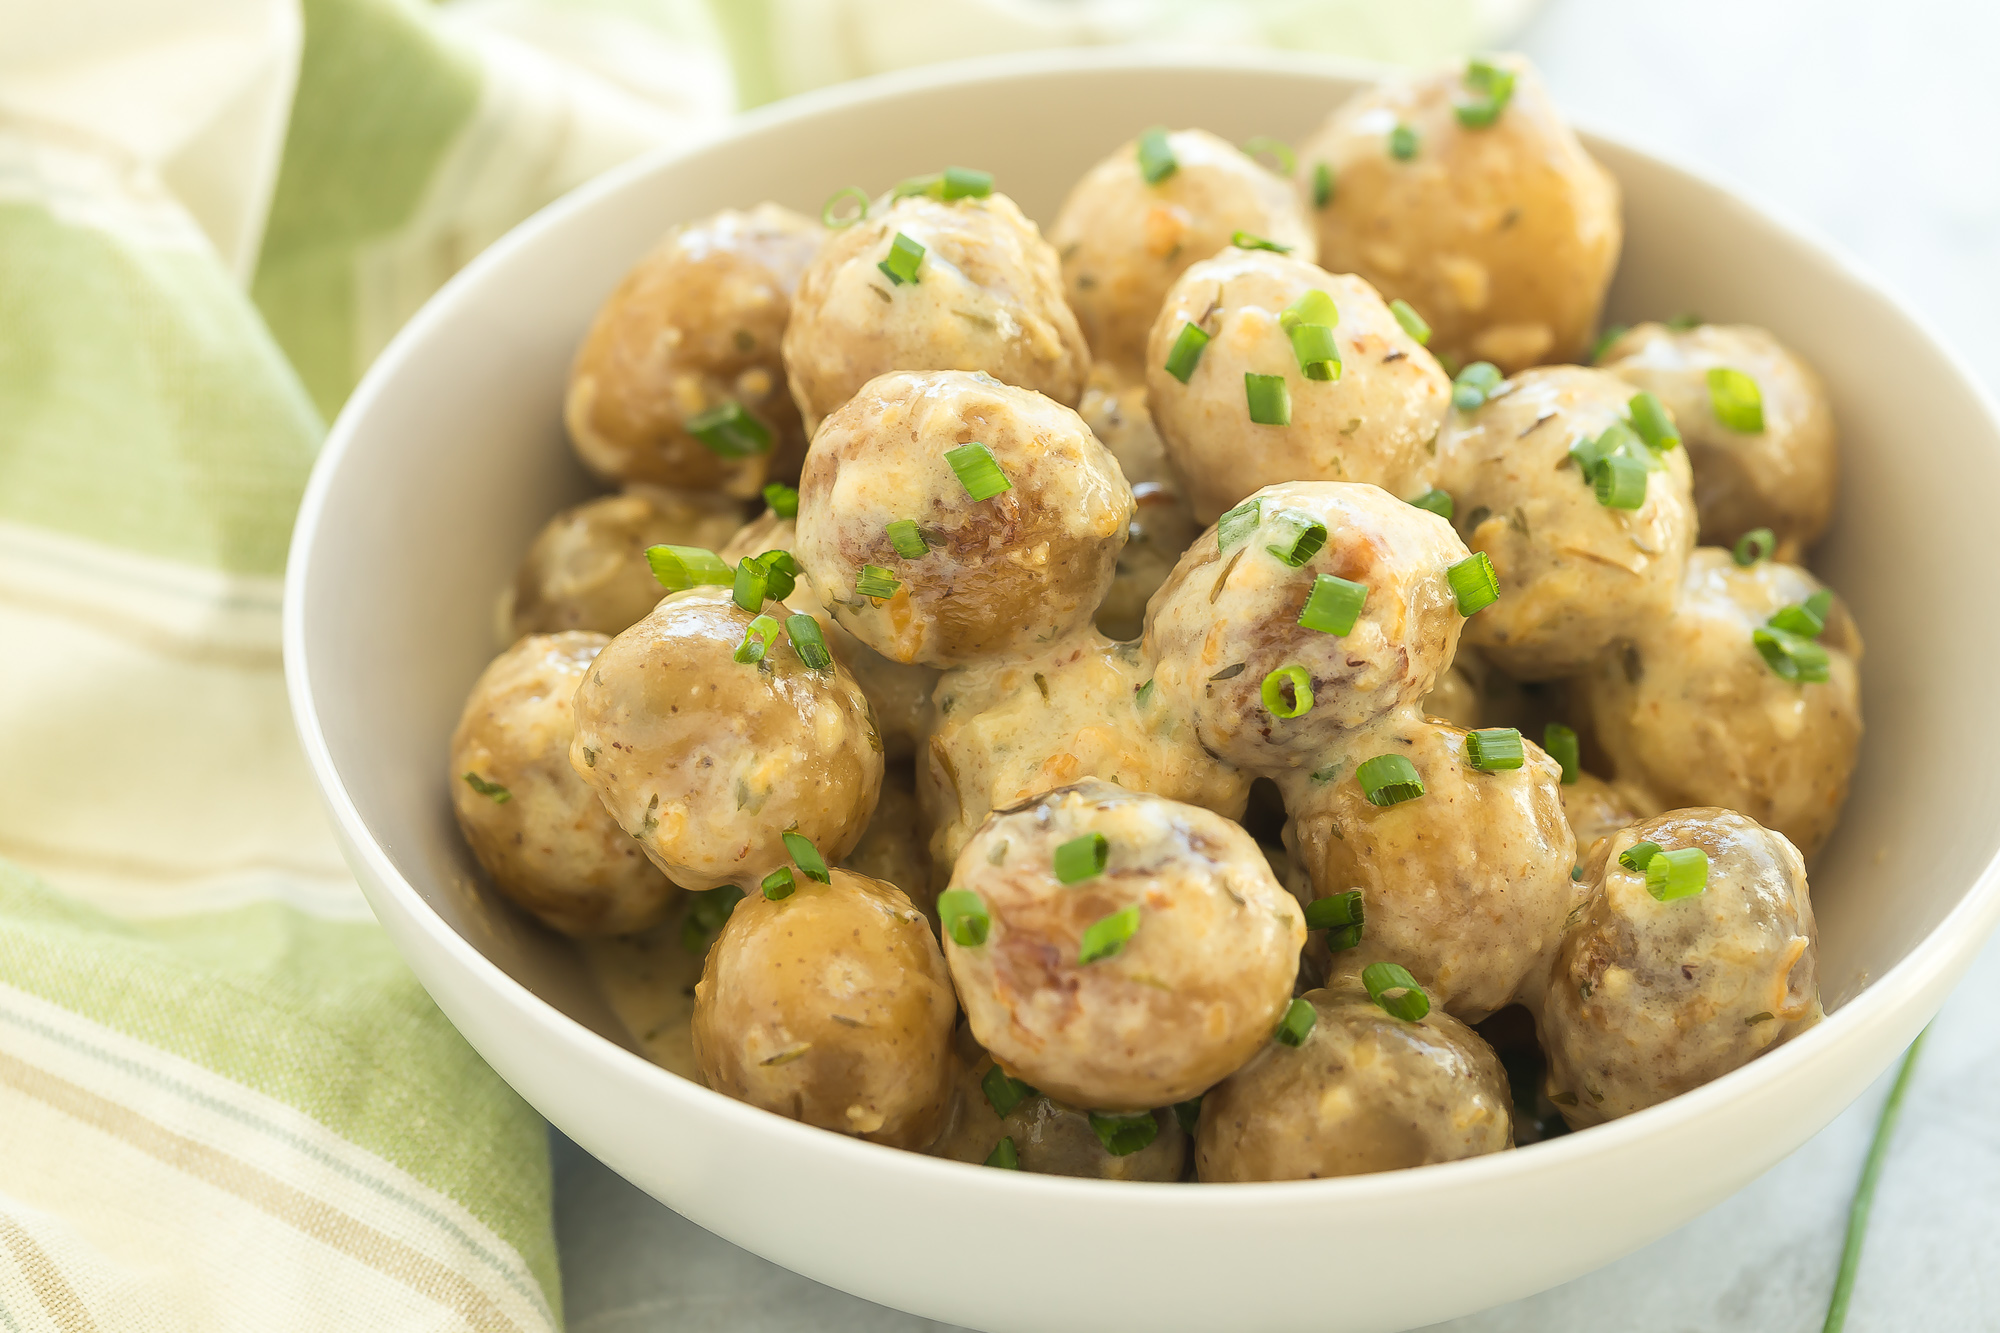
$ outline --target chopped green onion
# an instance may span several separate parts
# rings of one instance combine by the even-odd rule
[[[496,804],[506,804],[511,798],[511,792],[506,786],[483,779],[476,772],[468,771],[462,775],[463,779],[477,794],[488,797]]]
[[[1387,146],[1390,155],[1397,160],[1406,162],[1412,160],[1417,154],[1419,143],[1418,135],[1414,128],[1406,124],[1397,123],[1388,135]]]
[[[1261,501],[1254,497],[1240,503],[1222,515],[1217,526],[1219,551],[1226,551],[1243,540],[1261,524]]]
[[[1011,1135],[1002,1138],[984,1162],[984,1166],[1010,1170],[1020,1170],[1018,1150]]]
[[[1281,509],[1265,520],[1284,529],[1279,543],[1267,545],[1267,551],[1289,567],[1300,568],[1324,547],[1328,534],[1326,526],[1309,513],[1293,509]]]
[[[1310,674],[1300,665],[1287,665],[1268,674],[1261,683],[1260,694],[1264,706],[1272,715],[1281,719],[1291,719],[1309,713],[1314,703]]]
[[[1304,918],[1308,931],[1327,930],[1362,924],[1365,920],[1362,890],[1353,889],[1316,899],[1304,908]]]
[[[1544,727],[1543,748],[1561,766],[1561,785],[1574,785],[1581,776],[1579,740],[1575,729],[1558,722],[1550,722]]]
[[[1142,1150],[1153,1142],[1158,1132],[1158,1124],[1151,1110],[1132,1113],[1103,1113],[1092,1111],[1088,1116],[1090,1125],[1105,1150],[1113,1156],[1127,1156]]]
[[[1218,671],[1208,678],[1211,682],[1227,681],[1241,675],[1247,667],[1247,663],[1239,661]]]
[[[1288,331],[1299,368],[1308,380],[1323,382],[1337,381],[1341,376],[1342,365],[1334,329],[1322,324],[1297,324]]]
[[[1283,1016],[1274,1033],[1274,1040],[1281,1044],[1295,1048],[1302,1045],[1316,1025],[1317,1014],[1313,1005],[1303,998],[1294,998]]]
[[[1705,850],[1697,846],[1658,851],[1647,861],[1644,871],[1648,891],[1657,901],[1666,902],[1694,896],[1703,892],[1708,881],[1709,861]]]
[[[1338,952],[1356,947],[1362,942],[1364,927],[1360,922],[1352,925],[1331,930],[1326,933],[1326,946],[1330,952]]]
[[[764,487],[762,493],[768,507],[780,518],[796,518],[798,511],[799,493],[795,488],[779,483],[770,483]]]
[[[657,545],[646,548],[646,559],[656,580],[668,590],[678,592],[697,586],[732,586],[735,580],[734,572],[713,552],[705,549],[667,545]]]
[[[1421,345],[1427,345],[1432,335],[1432,328],[1407,302],[1400,298],[1395,298],[1389,304],[1390,311],[1405,333]]]
[[[977,947],[986,942],[990,928],[990,917],[987,907],[976,892],[963,889],[949,889],[939,895],[936,906],[944,932],[954,942],[963,947]]]
[[[885,531],[898,555],[908,559],[920,558],[928,552],[929,548],[915,521],[910,519],[900,519],[886,524]]]
[[[1103,833],[1093,832],[1067,841],[1056,848],[1053,857],[1053,870],[1060,883],[1068,885],[1101,875],[1108,864],[1109,848],[1108,841]]]
[[[990,173],[961,167],[949,167],[943,172],[910,178],[898,184],[892,193],[892,201],[916,195],[921,195],[948,201],[964,198],[985,198],[992,194],[993,179]]]
[[[763,564],[755,558],[746,558],[739,563],[734,576],[732,596],[736,604],[753,615],[759,613],[768,594],[769,580]]]
[[[870,199],[866,191],[856,185],[839,191],[829,198],[823,206],[821,217],[822,224],[830,229],[843,229],[865,219],[869,213]],[[848,199],[856,201],[857,208],[853,213],[843,216],[838,213],[839,206]]]
[[[1670,317],[1664,321],[1665,328],[1673,332],[1684,332],[1701,326],[1704,322],[1702,315],[1697,312],[1688,311]]]
[[[1431,512],[1449,521],[1454,517],[1455,507],[1452,496],[1444,490],[1433,487],[1422,494],[1406,501],[1413,506]]]
[[[1254,424],[1284,426],[1291,424],[1290,396],[1282,375],[1264,375],[1246,372],[1244,377],[1248,414]]]
[[[773,549],[753,558],[763,569],[767,584],[767,597],[782,601],[793,592],[800,569],[795,559],[789,552]]]
[[[1243,144],[1243,153],[1254,158],[1260,154],[1268,154],[1277,160],[1276,174],[1288,177],[1296,171],[1296,158],[1291,148],[1281,140],[1268,136],[1256,136]]]
[[[1327,162],[1315,163],[1313,174],[1312,195],[1315,209],[1323,209],[1333,200],[1335,181],[1332,169]]]
[[[996,1114],[1003,1118],[1009,1114],[1023,1102],[1037,1095],[1037,1090],[1023,1081],[1008,1076],[996,1063],[988,1071],[981,1080],[981,1088]]]
[[[1621,852],[1618,857],[1619,863],[1627,869],[1636,872],[1644,872],[1649,862],[1662,850],[1659,844],[1649,841],[1641,841]]]
[[[864,597],[882,599],[893,597],[901,585],[888,569],[871,564],[864,564],[855,584],[857,594]]]
[[[1424,785],[1412,762],[1401,754],[1385,754],[1364,761],[1356,769],[1356,779],[1369,803],[1378,807],[1387,807],[1421,797],[1425,791]]]
[[[1919,1054],[1928,1033],[1927,1025],[1908,1046],[1898,1073],[1881,1111],[1850,1209],[1842,1253],[1827,1314],[1820,1333],[1843,1333],[1877,1186]]]
[[[785,626],[794,649],[803,662],[811,669],[817,671],[829,669],[834,662],[819,626],[812,616],[804,613],[795,613],[787,618]]]
[[[1002,471],[989,447],[975,441],[946,451],[945,458],[964,488],[974,501],[984,501],[1012,489],[1011,483]]]
[[[1387,962],[1374,962],[1363,969],[1362,981],[1372,1001],[1394,1017],[1415,1023],[1425,1017],[1431,1008],[1428,996],[1408,971],[1400,965]]]
[[[1330,782],[1336,778],[1340,770],[1340,766],[1337,762],[1322,767],[1311,772],[1310,777],[1315,784],[1324,784]]]
[[[1301,325],[1323,325],[1330,328],[1337,327],[1340,321],[1338,307],[1329,294],[1323,290],[1315,288],[1307,290],[1280,312],[1280,328],[1288,332]]]
[[[1706,376],[1712,410],[1718,421],[1732,431],[1749,435],[1764,431],[1764,416],[1760,389],[1755,379],[1740,370],[1720,367],[1710,369]]]
[[[773,436],[767,427],[735,401],[730,400],[686,420],[683,427],[715,455],[727,458],[749,457],[767,452],[772,446]]]
[[[1810,638],[1817,638],[1823,631],[1831,609],[1832,593],[1826,588],[1813,593],[1804,603],[1787,605],[1768,619],[1769,626]]]
[[[1320,574],[1316,578],[1297,623],[1305,628],[1343,637],[1351,631],[1365,605],[1369,590],[1367,585],[1328,574]]]
[[[1139,904],[1134,903],[1093,923],[1083,932],[1080,942],[1078,963],[1084,965],[1118,955],[1139,928],[1141,909]]]
[[[681,943],[688,953],[702,955],[726,922],[736,903],[744,897],[742,890],[732,885],[723,885],[711,890],[688,894],[689,906],[682,926]]]
[[[1644,505],[1648,488],[1648,470],[1642,462],[1627,455],[1617,454],[1602,459],[1597,465],[1593,482],[1596,497],[1600,505],[1613,509],[1636,510]]]
[[[1760,628],[1753,631],[1753,644],[1770,668],[1782,678],[1795,683],[1827,682],[1830,678],[1830,658],[1826,648],[1811,640],[1780,628]]]
[[[1170,352],[1164,368],[1184,385],[1189,381],[1211,336],[1192,322],[1186,322],[1182,327]]]
[[[1176,1120],[1183,1132],[1190,1135],[1194,1134],[1198,1128],[1202,1101],[1202,1096],[1174,1104],[1173,1108]]]
[[[809,877],[823,883],[830,883],[830,872],[824,859],[812,842],[802,835],[787,829],[781,835],[782,840],[798,868]]]
[[[1261,250],[1284,254],[1290,253],[1292,246],[1254,235],[1242,230],[1237,230],[1232,233],[1231,245],[1236,248],[1248,250]]]
[[[895,234],[889,255],[876,266],[896,285],[917,281],[918,268],[927,251],[926,247],[899,231]]]
[[[1522,736],[1518,729],[1502,727],[1472,730],[1467,734],[1466,745],[1469,762],[1476,771],[1491,772],[1517,769],[1523,766],[1525,758]]]
[[[1491,362],[1479,361],[1465,366],[1456,376],[1453,386],[1453,404],[1460,412],[1473,412],[1483,405],[1505,378]]]
[[[1747,568],[1771,556],[1776,548],[1776,536],[1770,528],[1760,527],[1745,533],[1737,540],[1732,550],[1733,559],[1738,566]]]
[[[1148,185],[1156,185],[1172,175],[1179,167],[1168,138],[1168,131],[1162,127],[1155,127],[1144,132],[1137,141],[1137,157],[1143,178]]]
[[[1468,64],[1463,83],[1474,95],[1475,101],[1455,104],[1454,112],[1459,124],[1469,128],[1483,128],[1493,125],[1511,99],[1515,81],[1514,72],[1480,59],[1474,59]]]
[[[1135,689],[1134,700],[1136,707],[1143,708],[1148,705],[1155,691],[1155,681],[1150,679]]]
[[[790,868],[781,866],[765,877],[761,883],[761,889],[764,897],[772,901],[782,900],[792,895],[795,890],[795,880]]]
[[[1468,617],[1495,603],[1501,596],[1496,572],[1488,555],[1480,550],[1447,568],[1447,579],[1455,597],[1460,614]]]
[[[1656,396],[1645,390],[1629,399],[1628,410],[1633,429],[1648,447],[1657,452],[1664,452],[1681,444],[1681,437],[1670,412]]]
[[[762,661],[781,628],[775,619],[767,615],[757,615],[746,629],[745,637],[733,653],[734,660],[740,663],[750,664]]]
[[[1591,365],[1599,364],[1610,347],[1630,329],[1627,325],[1610,325],[1605,328],[1594,343],[1590,351],[1588,360]]]

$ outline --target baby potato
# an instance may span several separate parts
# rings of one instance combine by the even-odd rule
[[[1262,486],[1295,481],[1343,481],[1380,485],[1399,497],[1415,497],[1430,485],[1436,434],[1450,404],[1451,383],[1433,357],[1404,330],[1374,289],[1357,277],[1333,274],[1300,259],[1267,251],[1231,249],[1189,268],[1169,291],[1150,334],[1145,361],[1151,415],[1200,522],[1208,523]],[[1286,323],[1288,311],[1315,291],[1330,299],[1304,322],[1330,325],[1339,367],[1307,376]],[[1285,424],[1264,424],[1252,419],[1248,375],[1279,378],[1288,402]],[[1185,380],[1168,365],[1188,325],[1209,337]]]
[[[1077,410],[1096,437],[1116,459],[1134,494],[1135,512],[1111,587],[1097,609],[1096,626],[1108,637],[1125,641],[1141,635],[1146,604],[1171,572],[1176,561],[1202,530],[1170,465],[1147,407],[1143,372],[1131,382],[1102,362],[1093,366],[1090,383]]]
[[[1549,1094],[1573,1129],[1593,1125],[1642,1109],[1711,1081],[1802,1031],[1822,1017],[1816,974],[1816,932],[1803,859],[1787,838],[1732,810],[1704,807],[1670,811],[1617,832],[1597,846],[1584,870],[1590,900],[1564,938],[1538,1017],[1541,1040],[1549,1058]],[[1687,897],[1655,898],[1645,874],[1619,858],[1643,842],[1666,852],[1695,848],[1706,856],[1706,886]]]
[[[995,194],[946,202],[919,195],[877,205],[866,218],[833,235],[801,280],[782,348],[792,394],[805,418],[808,438],[818,435],[818,424],[879,375],[894,371],[983,371],[1001,382],[1044,394],[1065,406],[1076,406],[1091,365],[1076,318],[1064,301],[1057,255],[1009,197]],[[910,278],[900,282],[883,269],[899,236],[923,248]]]
[[[511,614],[514,635],[583,630],[615,635],[644,617],[665,594],[646,561],[645,548],[662,543],[716,550],[742,525],[742,505],[716,492],[685,492],[635,483],[620,494],[601,497],[560,512],[538,533],[517,574]]]
[[[844,860],[844,867],[897,886],[928,917],[935,921],[934,890],[931,884],[931,865],[922,811],[914,788],[914,778],[907,763],[888,765],[874,813],[860,839]]]
[[[1593,332],[1621,247],[1620,193],[1614,178],[1591,158],[1557,112],[1537,71],[1519,55],[1501,55],[1427,74],[1381,82],[1344,102],[1298,152],[1300,187],[1314,201],[1321,263],[1332,271],[1357,274],[1387,297],[1405,299],[1432,325],[1432,349],[1461,363],[1487,359],[1510,373],[1543,363],[1581,359]],[[1511,92],[1489,124],[1465,124],[1493,100],[1481,95],[1482,64]]]
[[[1256,844],[1240,827],[1208,811],[1093,780],[1051,792],[990,817],[959,856],[951,882],[969,898],[940,897],[947,956],[974,1039],[1015,1075],[1060,1101],[1100,1111],[1147,1111],[1191,1098],[1241,1065],[1269,1036],[1290,1001],[1305,929],[1297,903],[1277,883]],[[974,903],[985,933],[955,929],[953,903]],[[1105,868],[1096,871],[1088,848],[1101,836]]]
[[[801,481],[796,555],[822,604],[856,637],[893,661],[947,667],[1031,653],[1087,625],[1111,583],[1135,504],[1116,462],[1073,411],[1037,393],[1007,386],[982,373],[892,373],[872,381],[827,420],[813,440]],[[916,525],[899,539],[889,528],[900,521]],[[907,555],[898,540],[923,548]]]
[[[744,1102],[813,1125],[900,1148],[923,1149],[943,1128],[956,1068],[951,1042],[956,1006],[942,956],[923,914],[895,886],[843,869],[833,869],[826,884],[798,874],[790,894],[776,901],[754,892],[737,904],[706,960],[696,989],[692,1030],[695,1059],[707,1086]]]
[[[1561,792],[1565,817],[1575,837],[1577,856],[1585,860],[1598,839],[1610,835],[1644,817],[1643,800],[1627,786],[1615,785],[1589,773],[1579,773],[1574,782],[1562,785]]]
[[[570,763],[620,825],[669,876],[691,890],[731,884],[750,889],[767,872],[792,858],[779,835],[790,830],[810,840],[830,865],[854,848],[875,806],[883,774],[882,748],[865,695],[837,659],[814,670],[780,632],[759,662],[738,662],[734,655],[751,630],[752,616],[732,601],[728,588],[698,588],[671,596],[606,647],[576,689]],[[767,603],[765,613],[782,622],[790,610],[782,603]]]
[[[1422,700],[1419,710],[1423,716],[1439,718],[1461,728],[1472,729],[1481,725],[1483,702],[1479,685],[1455,661],[1452,666],[1439,675],[1433,688]]]
[[[566,397],[565,418],[576,453],[592,472],[613,483],[646,482],[689,490],[720,490],[739,499],[753,496],[769,477],[794,473],[807,437],[787,392],[780,347],[801,277],[826,234],[816,222],[767,202],[745,213],[732,209],[675,229],[630,272],[600,310],[576,357]],[[732,403],[754,421],[743,439],[708,444],[689,429],[690,422]]]
[[[667,915],[677,891],[603,808],[593,790],[573,772],[567,759],[574,730],[571,701],[577,685],[609,639],[601,634],[574,632],[525,637],[494,660],[474,684],[450,743],[451,801],[460,827],[475,856],[501,894],[561,933],[578,936],[627,934],[647,928]]]

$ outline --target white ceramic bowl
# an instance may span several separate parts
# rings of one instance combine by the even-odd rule
[[[1154,122],[1298,139],[1361,81],[1355,70],[1267,57],[1215,60],[1103,53],[978,63],[874,80],[762,110],[706,146],[641,161],[564,198],[491,247],[431,301],[384,353],[337,422],[308,489],[289,564],[284,650],[299,730],[351,864],[382,923],[443,1010],[500,1074],[570,1137],[654,1196],[719,1235],[822,1282],[927,1316],[991,1330],[1397,1329],[1439,1320],[1572,1279],[1675,1228],[1772,1166],[1840,1111],[1928,1021],[2000,915],[1993,859],[2000,836],[2000,720],[1976,687],[2000,660],[2000,628],[1989,603],[1990,497],[2000,493],[2000,426],[1971,379],[1910,315],[1845,261],[1700,178],[1601,137],[1588,145],[1624,185],[1627,237],[1608,318],[1625,321],[1689,310],[1767,325],[1823,372],[1839,415],[1845,474],[1839,523],[1817,562],[1865,627],[1867,738],[1845,822],[1812,871],[1829,1020],[1753,1064],[1689,1095],[1606,1126],[1526,1149],[1418,1170],[1319,1182],[1220,1187],[1120,1185],[984,1170],[879,1147],[792,1123],[685,1082],[635,1055],[567,945],[490,897],[454,827],[445,789],[446,740],[471,680],[494,652],[492,605],[536,527],[589,489],[562,440],[560,401],[570,356],[601,298],[669,223],[768,198],[811,212],[839,186],[886,184],[954,161],[988,168],[1031,216],[1048,222],[1071,181],[1121,139]]]

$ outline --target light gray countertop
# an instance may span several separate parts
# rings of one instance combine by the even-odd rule
[[[1992,75],[2000,40],[2000,4],[1990,0],[1553,0],[1517,43],[1539,62],[1562,103],[1578,120],[1680,158],[1835,240],[1913,303],[1995,391],[2000,384],[2000,80]],[[1846,1212],[1890,1075],[1758,1183],[1676,1233],[1608,1268],[1536,1297],[1437,1327],[1460,1333],[1716,1330],[1799,1333],[1820,1329],[1839,1256]],[[1934,1025],[1881,1186],[1848,1325],[1854,1333],[2000,1329],[2000,1026],[2000,944],[1989,945]],[[556,1135],[556,1218],[571,1333],[777,1333],[904,1333],[945,1328],[831,1291],[741,1251],[672,1214]]]

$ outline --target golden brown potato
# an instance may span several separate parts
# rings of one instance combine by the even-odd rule
[[[1707,1083],[1809,1027],[1822,1016],[1816,976],[1816,931],[1803,860],[1786,838],[1733,811],[1708,807],[1672,811],[1619,831],[1599,845],[1585,867],[1589,903],[1563,941],[1539,1015],[1539,1030],[1550,1061],[1549,1093],[1572,1127],[1581,1128],[1631,1113]],[[1648,891],[1646,875],[1621,863],[1618,856],[1643,841],[1668,851],[1700,847],[1708,858],[1706,887],[1694,896],[1659,901]]]
[[[765,873],[791,859],[779,835],[788,828],[811,840],[830,865],[852,850],[874,809],[883,773],[882,748],[864,694],[837,659],[822,670],[811,669],[781,632],[758,664],[734,661],[753,619],[732,601],[728,589],[700,588],[667,597],[649,616],[610,642],[577,688],[571,764],[627,833],[677,882],[697,891],[727,884],[753,889]],[[782,622],[790,610],[781,603],[766,603],[766,613]]]
[[[1836,598],[1818,641],[1828,656],[1825,681],[1797,682],[1781,677],[1762,657],[1752,637],[1774,614],[1819,592],[1822,585],[1802,568],[1769,561],[1739,569],[1727,551],[1703,547],[1690,558],[1678,601],[1670,613],[1634,626],[1628,638],[1599,660],[1580,683],[1583,704],[1619,778],[1640,787],[1657,808],[1699,804],[1735,809],[1784,835],[1811,857],[1831,834],[1843,805],[1863,729],[1857,671],[1863,645],[1852,618]]]
[[[730,210],[676,229],[628,274],[598,313],[573,365],[564,413],[572,442],[584,464],[608,482],[648,482],[690,490],[720,490],[739,498],[752,496],[767,479],[795,469],[806,439],[796,408],[787,393],[780,347],[801,275],[821,246],[824,230],[811,220],[767,202],[747,212]],[[712,448],[687,430],[688,420],[732,402],[756,419],[771,437],[767,449],[740,454]]]
[[[1482,702],[1480,689],[1470,675],[1455,663],[1439,676],[1433,688],[1422,700],[1418,710],[1422,716],[1439,718],[1461,728],[1470,729],[1481,726]]]
[[[782,347],[792,393],[813,437],[819,423],[876,377],[892,371],[975,370],[1074,407],[1090,369],[1090,356],[1075,318],[1063,298],[1057,255],[1010,198],[998,195],[945,202],[917,195],[874,207],[867,218],[832,236],[802,279]],[[897,283],[881,269],[899,233],[925,248],[913,280]]]
[[[1194,807],[1090,780],[992,816],[959,855],[952,885],[977,896],[991,925],[984,939],[968,946],[952,934],[948,895],[939,903],[947,928],[947,956],[974,1038],[1006,1068],[1059,1101],[1102,1111],[1148,1110],[1189,1099],[1240,1066],[1269,1036],[1289,1002],[1305,932],[1298,905],[1277,883],[1254,841],[1235,823]],[[1109,856],[1103,872],[1065,884],[1056,874],[1056,849],[1094,834],[1105,838]]]
[[[1589,773],[1578,773],[1576,781],[1561,786],[1565,817],[1575,837],[1577,854],[1580,861],[1588,858],[1597,840],[1610,835],[1643,817],[1646,812],[1642,798],[1627,786],[1613,784]]]
[[[537,535],[517,574],[511,612],[514,635],[583,630],[615,635],[644,617],[665,594],[648,565],[644,551],[651,545],[670,544],[716,550],[742,525],[742,505],[716,492],[685,492],[634,484],[622,493],[589,501],[558,513]]]
[[[1426,697],[1453,656],[1462,623],[1446,570],[1468,554],[1446,521],[1370,485],[1299,481],[1262,490],[1255,526],[1232,532],[1229,550],[1221,549],[1222,529],[1211,529],[1189,549],[1149,607],[1144,644],[1160,697],[1169,711],[1192,720],[1199,743],[1215,756],[1248,769],[1318,768],[1342,749],[1351,733]],[[1366,603],[1345,635],[1305,627],[1299,619],[1321,575],[1367,585]],[[1268,707],[1262,690],[1267,676],[1294,668],[1309,678],[1310,706],[1294,717],[1283,714],[1309,701],[1301,694],[1279,695],[1279,710]],[[1297,568],[1272,550],[1290,550],[1304,525],[1319,524],[1325,545]]]
[[[1089,171],[1072,188],[1048,235],[1060,256],[1066,292],[1095,358],[1137,369],[1144,357],[1148,332],[1171,284],[1186,268],[1225,249],[1239,231],[1286,246],[1292,254],[1309,263],[1316,257],[1316,241],[1288,180],[1265,169],[1232,144],[1198,128],[1165,136],[1176,165],[1172,173],[1150,185],[1142,174],[1135,141],[1125,143]]]
[[[1181,483],[1173,474],[1147,408],[1143,373],[1131,381],[1102,363],[1095,365],[1077,413],[1117,461],[1133,492],[1136,507],[1125,548],[1119,555],[1114,580],[1095,614],[1098,629],[1112,639],[1136,639],[1142,631],[1146,604],[1205,525],[1195,519]]]
[[[1674,448],[1655,455],[1642,444],[1632,446],[1660,465],[1648,474],[1644,503],[1636,509],[1607,508],[1570,454],[1573,442],[1598,438],[1625,418],[1632,387],[1606,372],[1577,367],[1544,367],[1505,381],[1474,413],[1453,412],[1439,439],[1438,485],[1453,495],[1456,527],[1468,546],[1489,555],[1499,579],[1501,600],[1472,617],[1464,638],[1504,671],[1521,680],[1546,680],[1573,674],[1588,665],[1612,640],[1664,615],[1673,600],[1696,527],[1686,450]]]
[[[1648,322],[1626,332],[1607,348],[1601,361],[1607,370],[1659,397],[1675,418],[1694,470],[1694,490],[1703,544],[1730,546],[1753,528],[1770,528],[1777,539],[1776,558],[1794,561],[1821,536],[1830,521],[1838,490],[1838,459],[1832,410],[1823,385],[1812,369],[1765,330],[1749,325],[1700,325],[1683,331]],[[1759,391],[1762,430],[1742,431],[1724,424],[1716,414],[1707,374],[1716,369],[1737,370],[1751,377]]]
[[[1198,1178],[1204,1182],[1238,1182],[1326,1178],[1416,1167],[1512,1148],[1509,1083],[1494,1052],[1470,1029],[1435,1006],[1417,1023],[1395,1018],[1377,1006],[1357,984],[1306,993],[1317,1020],[1298,1048],[1270,1041],[1250,1061],[1203,1097],[1195,1152]]]
[[[571,771],[568,754],[574,730],[571,703],[577,684],[609,639],[598,633],[568,633],[523,638],[491,663],[473,686],[450,744],[452,806],[466,840],[498,891],[551,927],[569,935],[614,935],[643,930],[666,915],[677,891],[603,808],[594,791]]]
[[[1150,333],[1146,364],[1149,408],[1175,470],[1185,480],[1195,515],[1206,524],[1262,486],[1294,481],[1343,481],[1378,484],[1401,498],[1415,497],[1430,485],[1437,432],[1450,404],[1451,383],[1430,353],[1406,333],[1373,288],[1356,277],[1330,273],[1302,260],[1265,251],[1230,249],[1190,268],[1170,290]],[[1303,373],[1290,335],[1280,322],[1288,308],[1314,290],[1330,297],[1338,316],[1332,331],[1341,356],[1337,379],[1313,380]],[[1282,376],[1289,398],[1289,424],[1259,424],[1250,417],[1245,375]],[[1185,384],[1166,368],[1176,343],[1188,323],[1211,335]]]
[[[861,838],[843,862],[844,867],[899,887],[928,918],[936,921],[928,844],[910,766],[904,762],[887,766],[875,812]]]
[[[1087,625],[1111,583],[1135,503],[1116,462],[1073,411],[1037,393],[1004,385],[983,374],[946,372],[884,374],[828,418],[814,439],[801,480],[796,555],[821,602],[854,636],[894,661],[947,667],[1030,653]],[[1009,487],[984,499],[974,497],[947,454],[975,443],[982,445]],[[926,551],[913,557],[900,554],[887,528],[899,520],[914,521]],[[866,595],[860,581],[870,565],[895,585],[890,595]]]
[[[1521,56],[1485,58],[1513,77],[1511,97],[1489,126],[1459,124],[1457,107],[1479,100],[1462,67],[1380,83],[1343,103],[1297,153],[1301,189],[1316,199],[1322,171],[1330,174],[1325,204],[1316,209],[1321,264],[1330,270],[1358,274],[1388,298],[1405,299],[1433,326],[1432,349],[1461,362],[1486,359],[1509,371],[1583,356],[1622,245],[1617,182],[1589,156],[1557,112],[1536,70]]]
[[[1402,718],[1369,733],[1326,780],[1298,772],[1287,779],[1288,843],[1306,870],[1316,899],[1360,888],[1365,916],[1361,942],[1331,956],[1331,976],[1353,976],[1376,960],[1401,964],[1426,987],[1434,1004],[1466,1022],[1478,1022],[1536,986],[1583,891],[1571,877],[1576,850],[1560,796],[1560,766],[1531,741],[1523,741],[1524,763],[1517,769],[1483,772],[1470,765],[1464,731],[1441,723]],[[1424,788],[1421,796],[1381,808],[1370,803],[1357,778],[1357,765],[1382,754],[1403,756],[1413,765]]]
[[[956,1066],[951,1044],[956,1008],[944,962],[925,918],[895,886],[836,868],[827,884],[797,874],[794,891],[779,901],[754,892],[737,905],[707,959],[696,992],[692,1030],[695,1058],[706,1085],[731,1097],[808,1124],[898,1147],[921,1150],[937,1136],[944,1122]]]

